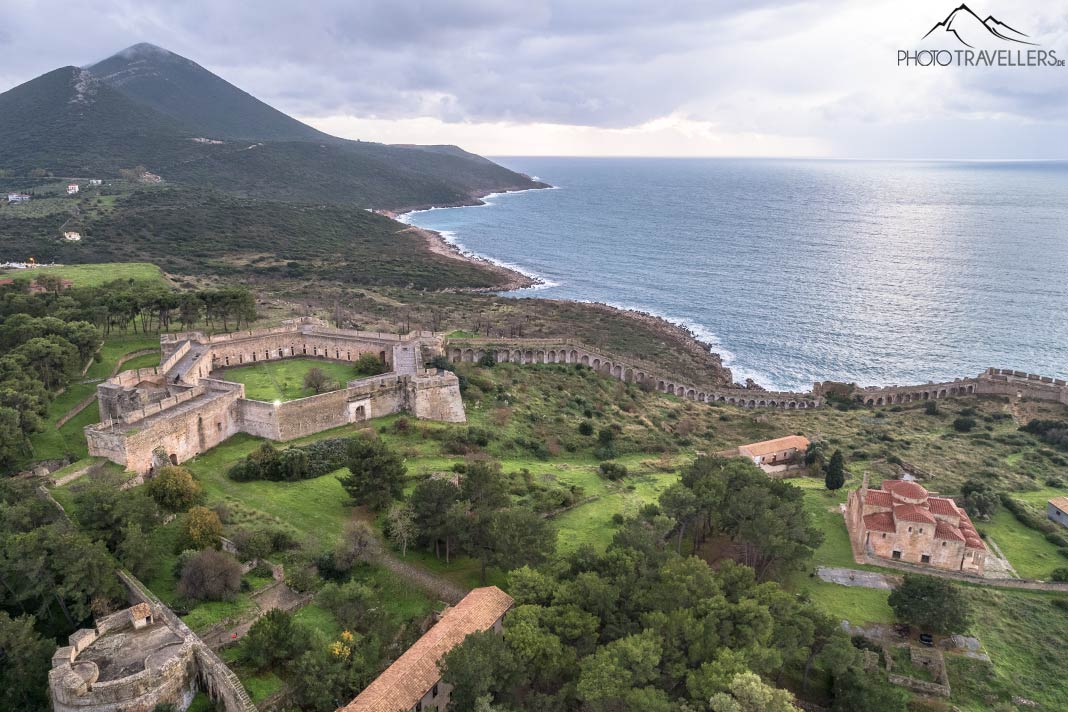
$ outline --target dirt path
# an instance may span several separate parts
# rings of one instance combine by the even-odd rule
[[[467,590],[440,576],[418,566],[401,560],[385,547],[379,547],[379,551],[375,553],[374,561],[384,566],[394,573],[435,597],[450,604],[456,604],[467,594]]]

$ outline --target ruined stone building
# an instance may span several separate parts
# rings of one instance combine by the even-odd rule
[[[513,599],[495,585],[472,590],[457,605],[446,610],[439,621],[354,699],[338,712],[405,712],[444,711],[449,703],[451,687],[440,680],[439,661],[470,634],[493,629],[499,633],[503,630],[503,617],[513,604]]]
[[[428,332],[415,332],[402,336],[331,328],[315,318],[302,318],[276,328],[209,336],[196,332],[161,335],[161,363],[159,367],[125,371],[97,386],[101,422],[84,429],[90,455],[104,457],[140,474],[149,473],[155,466],[185,462],[240,432],[277,441],[287,441],[343,425],[405,411],[419,418],[456,422],[466,421],[457,377],[451,372],[426,369],[423,365],[442,352],[441,339]],[[289,401],[264,402],[246,398],[244,385],[224,380],[223,368],[289,358],[315,358],[352,363],[368,352],[382,360],[390,370],[382,375],[351,380],[342,389]]]
[[[877,557],[981,576],[985,570],[987,550],[967,514],[952,499],[934,496],[916,482],[901,480],[884,480],[880,489],[869,489],[866,476],[862,486],[849,494],[845,512],[846,521],[855,550]]]

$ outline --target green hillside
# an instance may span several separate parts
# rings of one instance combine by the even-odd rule
[[[191,274],[240,275],[242,279],[338,280],[347,284],[443,289],[457,286],[487,288],[500,286],[500,276],[475,264],[448,258],[426,250],[421,239],[393,220],[355,207],[328,204],[310,205],[234,197],[220,192],[165,186],[116,195],[110,209],[95,209],[97,198],[90,193],[78,201],[70,200],[78,210],[77,226],[84,236],[80,242],[66,242],[59,238],[62,224],[73,219],[68,211],[22,216],[22,211],[6,207],[0,210],[0,259],[22,259],[31,254],[41,263],[152,262],[170,273]]]
[[[488,192],[539,187],[533,180],[453,146],[395,146],[334,138],[292,119],[188,60],[151,45],[139,45],[84,70],[73,67],[58,69],[0,94],[0,175],[31,178],[40,173],[72,177],[116,177],[123,170],[141,166],[171,182],[198,188],[208,187],[243,197],[318,204],[333,203],[393,210],[468,202]]]

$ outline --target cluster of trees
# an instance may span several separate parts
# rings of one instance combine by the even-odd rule
[[[727,561],[715,571],[698,558],[681,556],[666,541],[654,517],[627,520],[603,555],[586,546],[541,568],[523,567],[510,572],[508,589],[518,604],[505,619],[503,636],[491,631],[472,635],[443,658],[443,680],[452,686],[450,710],[588,710],[592,712],[642,711],[795,712],[793,697],[773,684],[791,679],[838,711],[900,712],[905,709],[905,693],[888,686],[878,673],[863,672],[858,651],[836,621],[774,583],[759,583],[752,568]]]
[[[221,329],[225,331],[246,327],[256,318],[255,298],[246,287],[230,287],[179,292],[158,281],[117,280],[96,286],[57,289],[41,294],[28,293],[28,282],[21,280],[0,289],[0,316],[6,318],[18,313],[34,316],[52,315],[66,321],[86,321],[96,326],[107,337],[112,331],[148,333],[171,330],[177,321],[185,330],[202,321],[212,330]]]
[[[13,313],[0,320],[0,394],[0,469],[9,470],[30,451],[28,436],[43,429],[48,405],[57,390],[66,386],[80,371],[82,365],[100,345],[100,333],[91,323],[84,321],[69,321],[53,316],[35,316],[25,313]]]
[[[545,518],[530,508],[513,502],[509,489],[509,479],[502,474],[499,463],[486,459],[469,461],[454,477],[430,478],[419,483],[405,503],[391,506],[402,497],[406,468],[401,458],[382,441],[361,436],[349,440],[348,461],[349,474],[338,479],[356,504],[365,505],[377,512],[388,511],[385,523],[386,534],[405,552],[410,545],[416,544],[449,560],[456,555],[468,555],[480,561],[482,581],[486,579],[487,568],[493,566],[506,570],[547,560],[555,550],[556,534]]]
[[[727,536],[737,545],[742,563],[751,566],[760,580],[765,580],[790,568],[796,568],[808,560],[823,538],[822,532],[812,526],[803,505],[803,491],[785,481],[769,479],[759,468],[746,459],[702,455],[683,471],[679,482],[666,489],[660,497],[658,515],[666,518],[669,530],[676,534],[676,550],[681,552],[684,534],[691,532],[694,550],[708,537]]]
[[[0,484],[0,709],[42,711],[50,709],[47,697],[47,675],[56,639],[63,639],[77,628],[90,622],[94,614],[105,612],[123,593],[114,573],[116,564],[106,545],[68,522],[54,505],[38,495],[35,482],[21,479],[1,479]]]
[[[344,467],[348,461],[348,438],[335,438],[317,441],[307,445],[279,450],[266,441],[248,456],[231,467],[227,474],[229,478],[238,481],[263,480],[282,481],[292,481],[315,478]]]

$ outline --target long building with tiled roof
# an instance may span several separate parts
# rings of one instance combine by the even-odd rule
[[[846,523],[856,548],[872,556],[978,575],[982,575],[985,569],[987,549],[967,514],[952,499],[933,495],[917,482],[901,480],[883,480],[880,489],[869,489],[866,478],[864,484],[849,495],[846,507]]]
[[[446,610],[439,621],[355,698],[337,712],[418,712],[447,709],[451,688],[441,680],[438,664],[445,654],[461,643],[469,634],[493,629],[500,633],[504,615],[512,606],[514,600],[498,587],[490,586],[472,590],[455,606]]]

